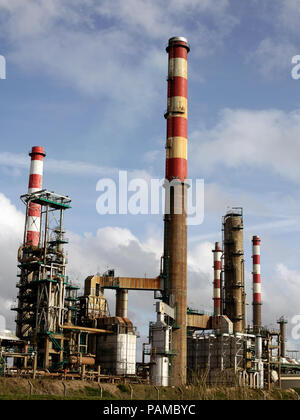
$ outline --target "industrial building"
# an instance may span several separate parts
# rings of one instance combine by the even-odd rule
[[[64,228],[64,219],[71,207],[71,198],[44,189],[42,182],[45,153],[43,147],[34,146],[30,153],[31,161],[28,192],[20,197],[25,206],[25,223],[23,243],[18,252],[17,304],[12,308],[16,313],[16,335],[0,334],[0,355],[2,374],[48,375],[97,380],[137,380],[158,386],[180,386],[193,381],[203,381],[209,385],[242,385],[254,388],[270,388],[273,384],[280,385],[282,371],[290,369],[295,373],[300,367],[298,361],[287,361],[285,347],[286,319],[279,320],[280,330],[272,331],[262,325],[262,311],[260,265],[260,236],[254,235],[252,240],[253,250],[253,318],[251,326],[247,321],[244,265],[243,208],[233,208],[224,215],[222,222],[222,243],[216,242],[212,255],[214,279],[212,288],[213,314],[207,314],[187,308],[187,243],[186,204],[188,184],[187,166],[187,59],[190,47],[184,37],[172,37],[168,44],[167,110],[165,116],[167,128],[165,177],[166,207],[164,218],[164,241],[160,272],[153,278],[117,277],[113,269],[101,275],[91,275],[84,280],[84,292],[79,294],[80,287],[72,282],[68,275],[65,248],[68,243]],[[149,341],[143,345],[142,363],[136,363],[137,328],[128,317],[128,294],[131,290],[152,291],[156,300],[156,321],[149,324]],[[116,308],[114,316],[110,315],[105,294],[106,289],[116,290]],[[13,367],[6,364],[9,357],[14,360]]]

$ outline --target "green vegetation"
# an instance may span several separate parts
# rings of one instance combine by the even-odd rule
[[[126,393],[130,393],[130,390],[128,386],[124,384],[120,384],[116,386],[118,387],[118,388],[121,392]]]
[[[2,377],[0,380],[0,400],[100,400],[102,391],[102,400],[129,400],[131,397],[131,387],[127,384],[99,384],[92,382],[73,380],[65,381],[66,391],[66,396],[64,396],[64,387],[61,380],[56,379],[44,378],[34,380],[30,380],[33,387],[33,394],[30,396],[30,386],[27,379],[23,378],[6,378]],[[196,384],[181,388],[175,387],[156,387],[136,384],[132,384],[133,396],[133,400],[157,400],[159,395],[159,400],[261,400],[265,399],[272,400],[297,400],[297,393],[293,390],[287,390],[285,391],[276,389],[270,392],[258,390],[253,390],[241,387],[232,388],[220,387],[209,388],[200,384]],[[296,389],[300,396],[300,388]]]
[[[295,390],[299,395],[300,397],[300,388],[295,388]]]

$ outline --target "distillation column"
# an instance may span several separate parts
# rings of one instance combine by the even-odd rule
[[[253,252],[253,273],[252,271],[253,277],[253,328],[255,332],[260,332],[262,320],[261,319],[261,287],[260,264],[260,240],[259,236],[253,236],[252,242]]]
[[[182,37],[174,37],[169,40],[167,51],[169,55],[168,70],[168,90],[167,111],[165,115],[167,122],[166,163],[165,185],[166,189],[166,207],[164,221],[164,240],[163,273],[165,281],[164,301],[176,310],[176,319],[172,335],[172,350],[175,354],[172,360],[171,375],[171,385],[177,385],[186,384],[187,346],[187,337],[186,333],[187,323],[187,237],[186,214],[187,172],[187,55],[190,49],[187,40]]]
[[[281,346],[280,350],[280,354],[282,358],[285,358],[286,356],[286,329],[287,319],[283,316],[279,318],[280,319],[276,322],[279,324],[280,328],[280,346]]]
[[[214,312],[214,316],[220,316],[221,314],[221,278],[222,262],[221,260],[223,251],[222,250],[219,242],[215,242],[215,249],[212,251],[214,255],[214,275],[213,290]]]
[[[225,289],[224,298],[225,302],[224,315],[227,315],[233,323],[233,328],[234,332],[244,332],[245,328],[246,318],[245,300],[246,298],[244,286],[244,267],[243,234],[243,220],[242,211],[240,208],[239,211],[235,210],[230,211],[225,215],[223,220],[224,242],[223,246],[224,252],[224,257]]]
[[[34,146],[29,154],[31,157],[30,175],[29,178],[28,195],[42,189],[43,169],[43,160],[46,155],[45,155],[43,147],[38,146]],[[28,209],[27,219],[26,226],[26,245],[38,247],[39,246],[40,238],[40,225],[41,207],[39,204],[31,203]]]

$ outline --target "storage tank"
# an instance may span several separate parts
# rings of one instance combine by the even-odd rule
[[[150,361],[151,363],[150,374],[151,384],[159,386],[169,386],[169,375],[170,377],[169,367],[170,363],[168,355],[170,354],[170,350],[171,334],[172,328],[162,321],[158,321],[158,322],[150,324],[149,338],[152,345],[151,350],[151,357]]]

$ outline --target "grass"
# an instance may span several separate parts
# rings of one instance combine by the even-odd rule
[[[100,400],[100,396],[96,397],[97,396],[78,396],[74,397],[68,396],[64,397],[56,395],[25,395],[21,394],[23,395],[14,395],[12,398],[12,395],[0,395],[0,400]],[[102,398],[102,400],[106,399],[107,400],[111,400],[111,398]]]
[[[117,385],[118,389],[123,393],[130,393],[130,390],[128,386],[124,384],[121,384]]]
[[[47,378],[31,380],[33,387],[33,395],[30,395],[30,388],[27,380],[23,378],[0,378],[0,400],[100,400],[100,389],[97,383],[73,380],[65,381],[67,396],[64,398],[64,387],[60,380]],[[159,387],[159,400],[249,400],[263,400],[265,394],[267,399],[272,400],[289,400],[296,399],[296,393],[290,390],[284,391],[276,389],[270,392],[258,390],[254,390],[236,386],[231,388],[222,386],[208,387],[201,382],[186,387],[182,387],[180,391],[178,387]],[[124,384],[105,384],[101,384],[103,400],[129,400],[131,396],[131,386]],[[133,394],[133,400],[157,400],[158,396],[156,388],[152,386],[132,384]],[[300,388],[295,390],[300,396]]]

